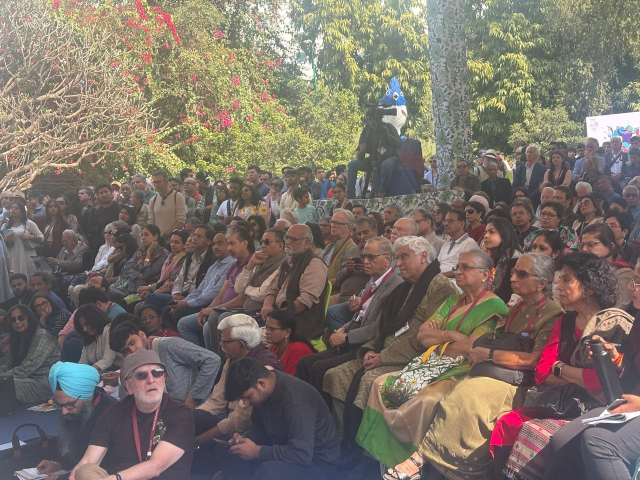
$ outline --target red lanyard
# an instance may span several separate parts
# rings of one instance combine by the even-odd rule
[[[462,324],[468,314],[472,309],[478,302],[488,291],[487,289],[483,289],[470,306],[464,314],[455,329],[455,331],[458,331]],[[449,313],[447,317],[447,324],[450,317],[461,307],[465,300],[466,296],[463,293],[463,297],[460,299]]]
[[[374,295],[375,291],[373,288],[375,285],[375,283],[369,287],[365,293],[361,301],[359,306],[359,310],[361,310],[363,305],[365,304],[368,299]],[[394,273],[394,269],[390,269],[390,271],[384,276],[380,282],[380,286],[389,277]],[[376,291],[378,287],[377,286]]]
[[[141,451],[140,440],[138,431],[137,418],[137,411],[136,406],[134,401],[132,408],[132,413],[133,429],[134,437],[137,453],[140,463],[143,463]],[[149,443],[148,450],[146,456],[147,461],[151,458],[153,441],[155,434],[160,407],[158,407],[155,412],[152,426],[149,439]]]
[[[537,316],[541,308],[545,305],[547,299],[545,295],[540,301],[538,305],[534,314],[529,321],[524,331],[528,334],[530,332],[532,324],[534,320]],[[526,303],[523,301],[515,308],[509,318],[505,328],[505,333],[508,332],[510,325],[512,321],[520,312]]]

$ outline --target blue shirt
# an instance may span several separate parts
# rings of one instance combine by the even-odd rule
[[[186,301],[190,307],[206,307],[213,301],[220,292],[222,286],[226,279],[228,270],[235,261],[230,255],[225,258],[217,261],[209,268],[205,277],[197,288],[186,297],[184,301]]]
[[[328,179],[325,179],[322,183],[322,192],[321,199],[326,199],[328,194],[329,189],[333,188],[334,184],[333,182]]]

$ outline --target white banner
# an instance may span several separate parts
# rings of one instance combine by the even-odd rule
[[[587,136],[598,139],[601,146],[603,142],[608,141],[614,136],[618,136],[622,137],[623,143],[623,152],[628,150],[630,138],[635,135],[640,135],[640,112],[630,112],[628,113],[586,117]]]

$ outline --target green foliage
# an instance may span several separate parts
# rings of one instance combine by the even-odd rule
[[[433,138],[431,94],[426,27],[426,8],[424,2],[417,0],[392,0],[388,3],[377,0],[364,0],[357,2],[342,0],[292,0],[291,5],[291,17],[297,33],[296,40],[301,44],[306,39],[310,39],[317,50],[317,62],[320,79],[332,90],[344,89],[355,93],[361,106],[377,102],[383,96],[392,77],[397,76],[407,101],[408,119],[406,127],[408,135],[429,138]]]
[[[568,114],[563,107],[557,107],[550,109],[536,106],[527,113],[522,123],[515,124],[511,126],[511,134],[509,138],[509,144],[514,146],[519,145],[536,144],[545,150],[550,141],[563,141],[570,145],[575,145],[579,142],[584,141],[586,133],[584,126],[584,122],[575,122],[570,119]]]

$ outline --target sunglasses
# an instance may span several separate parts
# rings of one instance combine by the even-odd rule
[[[465,214],[470,215],[472,215],[476,213],[476,210],[472,208],[465,210]]]
[[[27,320],[26,316],[23,314],[21,314],[15,317],[10,317],[11,324],[12,323],[23,322]]]
[[[147,379],[149,372],[155,378],[161,378],[165,373],[165,369],[160,367],[159,367],[149,371],[142,371],[136,372],[132,375],[135,379],[139,381],[143,381]]]
[[[524,270],[520,269],[512,268],[511,273],[512,271],[512,275],[517,275],[515,276],[519,279],[524,279],[528,277],[534,277],[535,275]]]
[[[270,239],[266,238],[268,239],[261,239],[260,242],[261,245],[269,246],[272,243]]]

